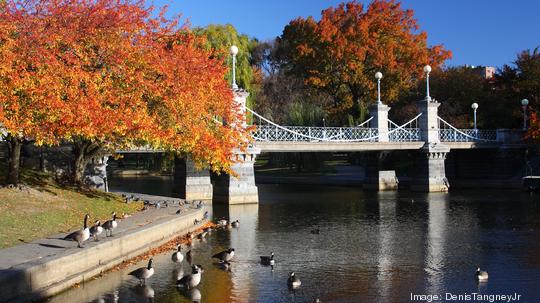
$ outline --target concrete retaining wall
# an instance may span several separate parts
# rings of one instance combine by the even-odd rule
[[[2,302],[25,302],[50,297],[72,286],[77,283],[81,283],[127,260],[142,254],[150,249],[161,245],[174,237],[198,228],[193,223],[195,219],[203,218],[204,209],[191,211],[182,216],[174,216],[151,223],[147,225],[114,237],[79,250],[69,250],[65,252],[14,266],[0,272],[0,297]]]

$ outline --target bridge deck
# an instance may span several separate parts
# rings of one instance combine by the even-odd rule
[[[364,151],[406,150],[414,150],[422,148],[426,144],[422,141],[402,142],[297,142],[287,141],[273,142],[255,141],[254,146],[258,148],[263,152],[341,152]],[[487,148],[496,148],[501,147],[501,143],[493,142],[486,143],[474,142],[443,142],[443,144],[451,149],[464,149]]]
[[[413,150],[421,149],[425,143],[422,141],[400,142],[309,142],[287,141],[256,141],[252,144],[263,152],[346,152],[369,151]],[[529,145],[521,143],[509,144],[504,144],[500,142],[440,142],[451,149],[471,149],[508,148],[523,148]],[[141,148],[130,150],[116,150],[116,153],[158,153],[164,151]]]

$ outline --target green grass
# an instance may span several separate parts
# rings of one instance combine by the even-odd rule
[[[124,213],[134,213],[142,207],[142,203],[123,203],[122,199],[112,194],[73,187],[59,186],[47,174],[30,171],[24,171],[21,178],[23,186],[22,190],[17,188],[13,189],[4,188],[0,189],[0,248],[8,247],[63,232],[69,231],[82,226],[83,215],[87,213],[91,216],[90,223],[97,219],[104,220],[109,219],[111,212],[115,211],[120,216]]]

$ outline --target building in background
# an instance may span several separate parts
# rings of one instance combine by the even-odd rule
[[[466,65],[466,67],[470,68],[476,73],[483,77],[485,79],[491,79],[494,77],[495,73],[496,72],[495,67],[489,66],[482,66]]]

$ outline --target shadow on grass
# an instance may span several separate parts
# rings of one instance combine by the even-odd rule
[[[50,188],[57,189],[70,190],[78,193],[84,195],[89,198],[100,198],[106,201],[111,201],[117,198],[112,194],[100,191],[94,190],[88,187],[74,185],[67,182],[57,182],[51,174],[49,173],[28,169],[22,169],[21,174],[21,183],[41,192],[46,192],[55,196],[59,195]],[[0,163],[0,184],[5,184],[7,172],[7,165],[4,163]]]
[[[87,188],[80,187],[75,190],[79,193],[82,194],[90,198],[100,198],[106,201],[110,201],[115,199],[115,196],[112,194],[95,190],[94,190]]]

